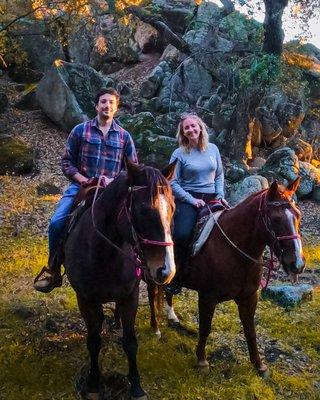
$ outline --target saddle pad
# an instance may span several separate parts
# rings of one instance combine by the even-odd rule
[[[191,257],[194,257],[200,250],[208,238],[214,226],[216,221],[218,220],[220,216],[225,210],[220,210],[212,214],[209,214],[206,222],[204,222],[200,230],[196,234],[193,241],[192,240],[191,251]]]

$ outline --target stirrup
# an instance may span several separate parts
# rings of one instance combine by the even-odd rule
[[[49,273],[50,276],[53,276],[53,274],[51,270],[45,266],[44,266],[35,278],[33,283],[35,284],[35,283],[39,281],[39,279],[43,274],[45,272]]]
[[[53,272],[49,269],[47,267],[43,267],[39,274],[36,277],[34,281],[34,289],[40,292],[47,293],[51,292],[54,288],[62,286],[62,282],[63,282],[60,272]],[[48,276],[43,278],[44,279],[39,279],[46,271],[48,274]]]

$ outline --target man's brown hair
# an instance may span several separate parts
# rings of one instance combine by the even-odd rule
[[[97,94],[94,101],[96,106],[99,102],[100,97],[106,94],[108,94],[112,95],[116,97],[117,105],[119,104],[120,100],[120,96],[118,92],[114,88],[110,87],[106,88],[101,88]]]

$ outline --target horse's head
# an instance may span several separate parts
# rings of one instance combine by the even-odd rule
[[[298,274],[302,272],[305,266],[305,259],[303,253],[300,232],[300,226],[301,216],[300,212],[292,199],[292,197],[296,190],[300,182],[300,177],[286,187],[277,184],[277,182],[273,182],[266,195],[265,214],[265,222],[270,238],[269,246],[274,249],[275,253],[281,262],[286,273],[290,275],[291,280],[295,282]]]
[[[174,203],[171,189],[168,179],[170,179],[174,170],[174,164],[167,167],[162,173],[158,170],[151,167],[137,165],[127,162],[128,178],[130,197],[130,212],[133,229],[136,240],[140,247],[150,275],[153,280],[160,284],[165,284],[170,282],[174,276],[176,271],[173,248],[173,242],[171,232],[172,221],[174,210]]]

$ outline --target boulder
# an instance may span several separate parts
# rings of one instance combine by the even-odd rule
[[[299,305],[303,302],[312,300],[313,296],[313,288],[310,284],[288,285],[280,284],[282,285],[271,285],[261,292],[263,299],[269,299],[275,301],[279,305],[287,309],[291,309]]]
[[[302,198],[312,193],[316,185],[320,185],[320,169],[315,167],[310,163],[306,162],[299,162],[299,176],[301,177],[301,181],[296,193],[298,197],[298,198]]]
[[[112,15],[106,15],[101,17],[100,17],[96,34],[99,40],[95,39],[95,45],[91,53],[89,65],[98,71],[102,68],[105,63],[114,62],[120,62],[124,64],[131,64],[137,62],[139,59],[139,48],[134,38],[135,26],[130,23],[126,25],[120,22],[117,22]]]
[[[312,195],[312,199],[317,202],[320,203],[320,185],[315,185],[313,189]]]
[[[94,46],[94,41],[93,32],[88,30],[85,25],[80,27],[77,31],[72,34],[68,48],[70,58],[73,62],[78,63],[85,64],[89,64],[91,52]]]
[[[28,67],[35,70],[45,71],[48,70],[56,59],[63,59],[64,55],[62,47],[60,43],[52,38],[48,33],[48,27],[45,21],[37,20],[31,20],[22,18],[14,24],[14,29],[10,32],[15,35],[15,39],[27,56]]]
[[[0,175],[9,174],[20,174],[27,173],[31,172],[34,166],[34,153],[33,149],[28,146],[21,140],[5,134],[0,134]]]
[[[248,173],[248,168],[244,163],[237,161],[231,161],[231,162],[224,165],[224,168],[225,178],[231,182],[235,183],[240,181],[244,179]]]
[[[105,78],[89,66],[73,63],[61,62],[53,66],[45,75],[38,85],[37,90],[37,99],[44,113],[63,130],[68,132],[77,124],[94,117],[95,113],[94,97],[99,90],[103,87],[112,86],[113,82],[111,79]]]
[[[147,53],[155,50],[158,45],[158,48],[161,41],[161,39],[157,30],[148,24],[145,23],[141,21],[140,20],[137,24],[136,29],[134,34],[134,38],[139,48],[143,53]]]
[[[312,158],[313,154],[313,150],[311,145],[305,141],[299,138],[295,137],[294,137],[286,143],[287,146],[294,150],[297,157],[298,157],[299,161],[307,161],[309,162]]]
[[[280,181],[280,183],[287,184],[292,181],[296,179],[299,173],[300,168],[297,156],[295,154],[294,150],[287,147],[285,147],[275,151],[268,157],[264,166],[260,169],[258,173],[263,176],[267,178],[269,182],[276,180]]]
[[[160,14],[164,21],[170,28],[174,32],[180,33],[184,33],[189,24],[192,17],[195,5],[194,0],[153,0],[152,3],[155,10]]]
[[[268,181],[265,177],[258,175],[254,175],[252,176],[248,176],[241,181],[234,185],[233,185],[229,195],[228,195],[227,199],[230,205],[235,205],[239,203],[251,194],[267,188],[269,187]]]
[[[140,162],[160,168],[164,167],[169,161],[171,155],[177,146],[177,141],[170,137],[164,135],[165,133],[162,128],[158,126],[152,114],[148,112],[143,112],[132,116],[123,116],[120,120],[122,126],[130,132],[137,147],[139,160]]]
[[[219,25],[220,30],[224,32],[228,39],[232,41],[246,43],[250,42],[253,43],[261,42],[263,37],[263,25],[254,19],[247,16],[237,11],[234,11],[221,20],[220,27]]]
[[[154,116],[149,112],[143,112],[133,115],[129,115],[127,114],[119,118],[120,122],[131,134],[138,135],[142,133],[150,133],[154,134],[165,135],[165,133],[162,128],[157,125]]]
[[[205,95],[209,95],[213,86],[213,81],[211,75],[202,66],[192,59],[187,59],[182,64],[178,71],[169,77],[167,82],[165,76],[162,82],[162,87],[159,94],[159,100],[163,107],[168,109],[172,102],[173,101],[184,102],[191,105],[195,105],[199,97]]]
[[[296,133],[302,122],[305,116],[305,110],[300,100],[295,103],[289,100],[285,94],[279,88],[271,87],[263,97],[255,111],[254,118],[251,124],[252,140],[253,146],[260,146],[262,142],[272,147],[278,147],[284,144],[287,138],[291,137]]]

